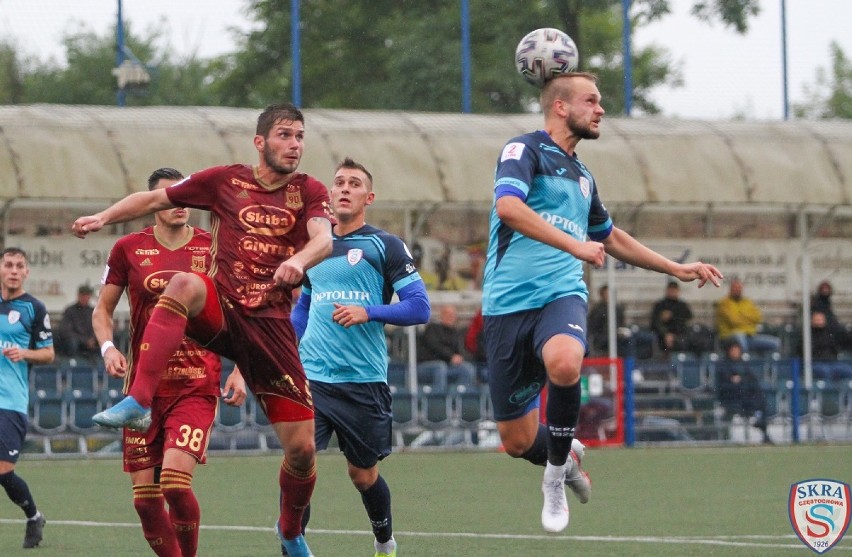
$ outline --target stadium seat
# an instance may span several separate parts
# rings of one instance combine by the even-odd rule
[[[124,398],[123,390],[124,386],[124,378],[118,378],[110,376],[104,369],[102,387],[100,390],[100,394],[103,408],[111,407],[111,406]]]
[[[99,391],[99,378],[102,372],[94,366],[85,364],[87,365],[68,366],[62,369],[64,370],[66,390],[76,391],[81,395],[93,395]]]
[[[67,402],[62,396],[38,396],[35,401],[34,405],[32,426],[38,433],[47,434],[52,434],[59,433],[66,430],[68,426],[67,421]]]
[[[680,352],[672,357],[677,377],[677,381],[678,387],[682,390],[690,392],[706,390],[708,383],[705,363],[697,358],[691,353]]]
[[[93,393],[76,396],[71,396],[68,400],[68,413],[69,417],[68,424],[71,430],[78,433],[91,433],[99,430],[101,428],[92,421],[92,417],[103,409],[101,398]]]
[[[410,391],[403,389],[394,391],[392,400],[393,430],[396,446],[403,447],[404,445],[405,434],[412,432],[417,428],[418,422],[418,418],[416,410],[416,401],[414,396]]]
[[[217,428],[226,431],[235,431],[243,429],[248,425],[248,417],[245,403],[237,407],[226,404],[220,398],[218,409],[214,423]]]
[[[454,406],[455,410],[455,418],[458,426],[463,430],[466,445],[474,445],[478,444],[478,434],[479,426],[486,417],[487,411],[487,391],[476,388],[467,388],[465,389],[459,389],[455,396]]]
[[[62,375],[59,367],[52,365],[36,365],[31,368],[29,373],[31,389],[31,398],[38,397],[59,397],[62,392]]]
[[[445,392],[421,392],[418,397],[420,409],[419,412],[420,424],[428,429],[435,430],[443,429],[451,425],[453,396]]]

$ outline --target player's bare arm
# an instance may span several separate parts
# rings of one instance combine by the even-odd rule
[[[303,280],[305,271],[318,263],[330,255],[332,251],[332,228],[329,220],[321,217],[312,217],[307,224],[307,229],[310,240],[305,244],[304,248],[279,265],[274,275],[273,279],[276,285],[288,284],[294,286],[300,284]]]
[[[122,287],[112,284],[106,284],[101,287],[96,305],[93,311],[92,321],[93,327],[99,346],[103,347],[106,342],[112,342],[114,331],[114,322],[113,318],[115,309],[124,291]],[[125,376],[127,369],[127,359],[115,346],[109,346],[103,352],[103,357],[105,369],[110,376],[120,378]]]
[[[366,308],[362,306],[352,305],[343,305],[335,303],[335,309],[332,314],[332,320],[346,328],[356,325],[367,323],[369,319]]]
[[[496,203],[497,215],[503,223],[527,237],[566,252],[581,260],[598,267],[603,266],[605,255],[604,244],[593,241],[581,241],[560,230],[548,223],[519,198],[511,196],[505,196],[498,199]]]
[[[169,200],[164,189],[133,193],[104,210],[95,214],[78,218],[72,225],[72,232],[78,237],[83,238],[90,232],[95,232],[107,225],[117,223],[126,222],[161,210],[176,207]]]
[[[718,287],[723,277],[722,273],[714,266],[700,262],[696,262],[685,264],[678,263],[652,250],[621,229],[614,227],[611,234],[604,242],[607,253],[626,263],[673,276],[684,282],[699,280],[699,288],[708,282]]]
[[[54,347],[50,346],[37,349],[27,349],[16,347],[12,347],[3,349],[2,354],[12,362],[16,362],[25,361],[31,364],[48,364],[54,361],[55,357]]]

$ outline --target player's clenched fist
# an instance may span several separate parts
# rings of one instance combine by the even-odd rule
[[[72,231],[74,235],[80,238],[84,238],[89,232],[96,232],[102,228],[103,224],[96,216],[84,216],[78,218],[72,225]]]

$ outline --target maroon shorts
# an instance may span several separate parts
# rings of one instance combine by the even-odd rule
[[[227,300],[219,300],[214,282],[205,275],[199,275],[207,284],[207,298],[203,310],[195,317],[189,320],[186,335],[220,355],[232,360],[237,364],[248,387],[260,401],[271,423],[309,420],[313,419],[313,404],[307,379],[299,357],[295,332],[289,319],[245,316]]]
[[[201,464],[206,464],[206,452],[218,402],[217,396],[208,395],[190,395],[170,397],[154,397],[151,410],[152,423],[146,432],[139,432],[123,429],[124,447],[124,472],[133,472],[162,466],[165,451],[174,448],[191,455]]]

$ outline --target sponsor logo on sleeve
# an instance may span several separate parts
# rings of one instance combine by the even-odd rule
[[[522,155],[525,148],[525,144],[518,142],[514,142],[506,145],[503,150],[501,156],[500,162],[504,162],[511,159],[516,160],[520,160]]]

